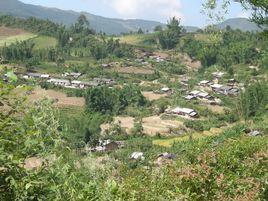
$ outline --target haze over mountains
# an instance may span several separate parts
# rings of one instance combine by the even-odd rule
[[[22,18],[34,17],[42,19],[48,19],[52,21],[57,23],[61,23],[68,26],[74,23],[77,19],[81,13],[73,11],[68,11],[55,8],[49,8],[41,6],[32,5],[23,3],[17,0],[0,0],[0,14],[4,15],[5,14],[16,16]],[[136,31],[140,28],[146,31],[151,31],[158,25],[166,26],[159,22],[147,20],[135,19],[125,20],[119,19],[107,18],[95,15],[85,12],[82,13],[86,15],[90,22],[91,27],[98,32],[102,31],[108,34],[117,34],[124,33],[132,31]],[[230,19],[216,26],[220,28],[224,28],[228,25],[235,29],[240,29],[243,31],[259,31],[260,29],[256,24],[251,22],[247,19],[243,18],[236,18],[234,19]],[[194,32],[200,28],[193,26],[185,26],[184,28],[189,32]]]

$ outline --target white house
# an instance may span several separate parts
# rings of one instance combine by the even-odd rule
[[[198,114],[195,110],[187,108],[183,108],[177,107],[169,112],[173,113],[171,114],[174,114],[184,116],[193,118],[198,116]]]
[[[46,82],[61,86],[70,86],[71,84],[69,80],[61,79],[54,79],[54,78],[49,80]]]

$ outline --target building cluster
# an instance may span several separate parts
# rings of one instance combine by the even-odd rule
[[[191,100],[196,100],[196,99],[212,105],[217,105],[221,104],[221,100],[212,96],[208,93],[203,91],[195,90],[190,92],[189,91],[188,95],[184,96],[185,99],[190,101]]]
[[[196,118],[198,117],[198,113],[193,109],[185,108],[177,107],[173,109],[168,109],[166,110],[166,114],[177,115],[183,117],[192,118]]]
[[[52,78],[49,74],[33,73],[29,73],[23,76],[22,77],[22,78],[27,79],[42,79],[47,81],[45,82],[52,84],[56,86],[61,86],[66,88],[81,89],[89,88],[94,87],[105,85],[110,86],[114,85],[115,83],[112,79],[102,78],[95,78],[91,81],[88,82],[86,81],[75,80],[78,79],[81,75],[82,77],[82,73],[77,73],[71,72],[73,73],[65,73],[61,75],[64,79],[56,78]]]
[[[223,77],[225,73],[221,72],[213,72],[212,75],[216,81],[215,82],[207,80],[203,80],[198,83],[199,86],[202,87],[209,87],[211,90],[212,91],[218,94],[229,96],[236,96],[238,95],[240,90],[239,89],[238,82],[234,79],[229,79],[227,83],[228,84],[219,84],[217,80]]]

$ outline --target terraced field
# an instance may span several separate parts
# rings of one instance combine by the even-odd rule
[[[155,145],[166,147],[172,147],[172,146],[174,143],[188,141],[190,139],[190,135],[183,135],[185,136],[171,138],[167,139],[154,140],[153,143]],[[191,138],[194,140],[201,139],[207,137],[214,136],[218,135],[224,131],[224,129],[222,128],[212,128],[208,131],[200,132],[198,133],[196,132],[191,135]]]

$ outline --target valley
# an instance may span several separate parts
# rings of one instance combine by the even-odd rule
[[[186,32],[178,19],[173,16],[165,27],[159,28],[159,23],[154,24],[149,33],[139,29],[114,36],[96,32],[91,25],[88,14],[79,14],[69,11],[52,11],[48,9],[50,13],[59,12],[59,16],[70,14],[70,18],[65,20],[73,26],[66,26],[38,18],[22,18],[0,15],[0,131],[0,200],[160,200],[265,200],[267,192],[268,120],[268,41],[265,33],[249,32],[241,22],[241,30],[223,26],[221,30],[211,27]],[[43,6],[36,10],[44,12]]]

